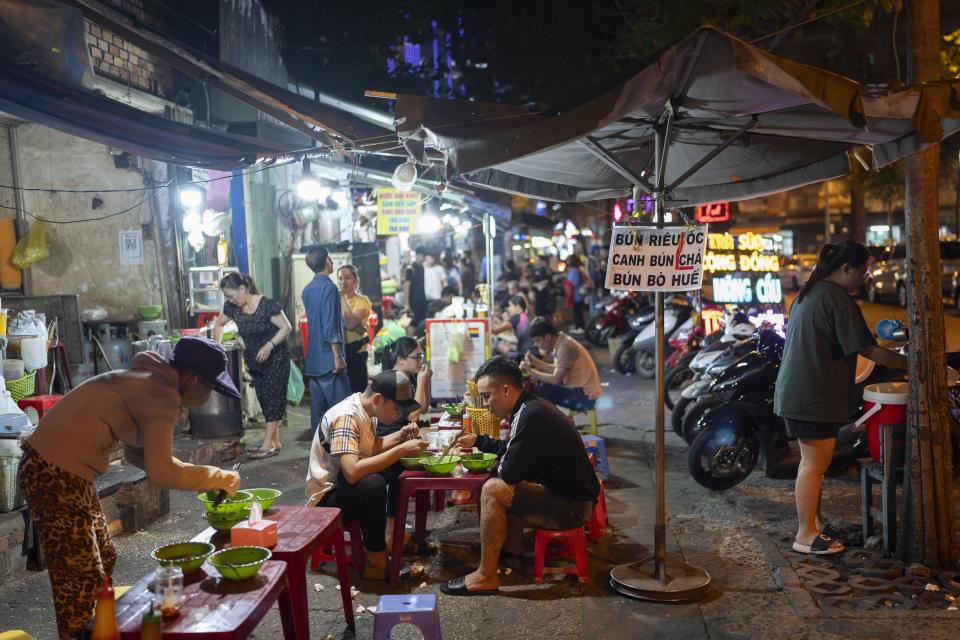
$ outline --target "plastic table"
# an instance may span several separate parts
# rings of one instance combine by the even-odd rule
[[[398,481],[396,519],[397,525],[394,530],[393,549],[402,549],[405,527],[400,524],[405,523],[410,496],[415,496],[416,500],[415,532],[414,537],[419,543],[426,539],[426,522],[430,491],[463,490],[470,491],[476,500],[479,511],[481,487],[491,476],[489,472],[475,473],[468,473],[460,477],[446,476],[432,476],[423,471],[404,471],[400,476]],[[398,583],[402,564],[402,553],[396,553],[391,557],[390,583]]]
[[[334,545],[344,613],[348,628],[355,630],[355,623],[347,561],[345,550],[340,510],[336,508],[278,506],[264,514],[264,518],[274,520],[278,523],[278,542],[271,550],[273,559],[287,562],[291,600],[293,604],[293,620],[298,638],[308,640],[310,636],[307,568],[314,550],[327,544]],[[228,546],[230,533],[208,528],[192,540],[210,542],[219,547]]]
[[[201,570],[184,576],[184,604],[179,616],[163,623],[163,638],[172,640],[201,638],[214,640],[245,639],[252,633],[274,602],[278,602],[285,640],[295,640],[298,636],[294,627],[293,604],[288,588],[286,563],[269,559],[255,577],[242,581],[230,581],[221,577],[207,564]],[[117,600],[116,608],[118,625],[122,640],[139,640],[142,616],[150,607],[153,598],[151,573],[140,580]]]

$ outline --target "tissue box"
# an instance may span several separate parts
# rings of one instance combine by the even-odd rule
[[[277,544],[278,540],[278,533],[277,522],[270,520],[262,520],[252,525],[247,521],[240,522],[231,528],[231,546],[252,546],[271,547]]]

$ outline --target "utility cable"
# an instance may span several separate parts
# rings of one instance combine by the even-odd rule
[[[754,44],[777,35],[784,33],[819,20],[826,17],[867,2],[867,0],[857,0],[849,4],[815,16],[806,20],[752,40],[749,44]]]

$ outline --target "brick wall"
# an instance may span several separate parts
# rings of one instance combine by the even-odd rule
[[[162,97],[171,97],[172,74],[169,68],[147,52],[107,30],[87,21],[87,42],[92,64],[96,74]],[[145,10],[142,0],[110,0],[110,2],[127,15],[151,26],[161,27],[160,20]]]

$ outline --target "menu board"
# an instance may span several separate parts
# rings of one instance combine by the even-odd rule
[[[489,320],[485,318],[472,318],[468,319],[426,319],[426,358],[434,372],[431,381],[431,401],[436,402],[455,401],[465,395],[468,376],[472,376],[489,356]]]
[[[384,236],[396,235],[400,233],[415,233],[417,223],[421,209],[421,199],[419,193],[382,188],[378,190],[377,207],[377,236]]]

